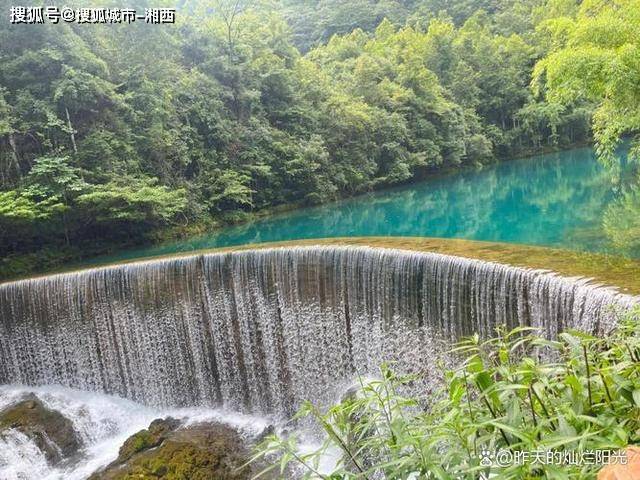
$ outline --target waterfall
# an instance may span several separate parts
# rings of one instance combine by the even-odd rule
[[[305,247],[208,254],[127,264],[0,284],[0,384],[46,385],[50,384],[114,394],[152,406],[222,406],[235,410],[289,415],[302,400],[327,401],[335,393],[332,387],[359,374],[373,373],[382,361],[397,361],[401,370],[431,372],[442,348],[438,338],[448,340],[476,332],[489,336],[497,324],[538,326],[550,337],[565,328],[577,328],[601,334],[612,328],[621,312],[638,300],[580,279],[563,278],[551,273],[437,254],[359,247]]]

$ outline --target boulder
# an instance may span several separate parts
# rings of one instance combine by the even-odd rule
[[[153,479],[180,480],[249,480],[254,472],[248,467],[243,467],[249,457],[249,451],[236,431],[225,425],[214,423],[206,423],[183,427],[174,419],[168,418],[163,420],[155,420],[148,429],[138,432],[127,440],[120,450],[118,459],[102,471],[93,474],[89,480],[127,480],[132,479],[149,480]]]
[[[19,431],[33,441],[44,454],[48,462],[53,465],[76,454],[82,446],[78,436],[74,429],[71,421],[60,413],[49,409],[34,395],[30,395],[23,401],[7,408],[0,412],[0,436],[9,429],[13,429]]]
[[[168,438],[171,433],[179,427],[181,422],[168,416],[168,419],[157,419],[152,422],[148,429],[142,430],[128,438],[120,448],[118,458],[114,463],[118,465],[124,464],[136,454],[159,446]]]

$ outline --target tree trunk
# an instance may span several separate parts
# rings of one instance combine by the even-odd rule
[[[9,142],[12,152],[12,156],[13,162],[18,179],[22,177],[17,149],[15,138],[13,133],[9,133]]]
[[[72,125],[69,112],[67,107],[65,107],[65,111],[68,124],[68,126],[70,133],[71,140],[74,152],[74,154],[78,154],[75,136],[75,132]]]

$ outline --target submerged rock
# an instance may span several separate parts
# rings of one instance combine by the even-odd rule
[[[48,462],[53,465],[76,454],[81,447],[81,442],[70,420],[58,412],[47,408],[35,395],[30,395],[26,400],[11,406],[0,412],[0,436],[11,429],[19,431],[33,441],[38,448],[43,452]]]
[[[249,456],[249,452],[238,433],[228,426],[216,423],[205,423],[181,428],[179,421],[171,418],[154,420],[148,429],[139,432],[129,438],[120,449],[118,459],[105,469],[92,475],[89,480],[165,479],[170,480],[249,480],[252,476],[251,468],[244,466]]]

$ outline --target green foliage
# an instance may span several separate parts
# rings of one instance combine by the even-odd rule
[[[310,453],[301,453],[295,434],[282,437],[273,434],[259,447],[255,459],[277,455],[282,459],[270,468],[284,471],[292,466],[301,467],[306,478],[342,479],[403,478],[443,479],[448,478],[476,479],[481,472],[488,478],[511,479],[547,478],[552,479],[591,479],[601,466],[588,463],[556,465],[533,461],[486,465],[480,464],[483,449],[494,454],[501,450],[509,452],[584,452],[596,450],[619,450],[640,440],[640,382],[637,365],[640,360],[640,311],[630,312],[615,331],[603,338],[595,338],[580,332],[567,331],[552,341],[541,338],[531,329],[521,328],[508,332],[500,330],[495,338],[485,341],[475,337],[462,341],[453,352],[460,357],[460,368],[445,372],[446,383],[437,398],[407,397],[405,392],[415,379],[397,375],[387,366],[382,366],[380,380],[363,382],[358,392],[323,413],[311,404],[304,405],[298,416],[313,418],[327,435],[322,447]],[[327,452],[339,452],[341,458],[331,474],[318,472],[319,461]]]
[[[568,104],[584,101],[594,102],[597,106],[593,120],[594,130],[600,156],[607,162],[612,163],[615,149],[624,134],[636,133],[640,128],[640,41],[637,32],[640,27],[640,4],[634,0],[618,0],[610,2],[584,1],[573,17],[550,18],[539,25],[540,32],[550,32],[553,40],[549,54],[536,65],[534,75],[535,84],[539,91],[543,89],[549,101]]]
[[[186,193],[184,189],[171,190],[164,186],[157,186],[157,179],[124,179],[96,186],[89,192],[79,196],[77,200],[78,207],[95,222],[102,223],[122,222],[167,224],[171,222],[175,217],[186,209],[187,205]]]
[[[66,207],[69,201],[84,191],[89,186],[81,179],[79,169],[71,166],[68,157],[40,157],[35,160],[33,166],[26,177],[22,195],[33,200],[41,202],[61,202],[57,204]]]
[[[80,176],[80,169],[70,166],[68,157],[40,157],[34,161],[34,165],[25,178],[24,184],[20,189],[0,192],[0,242],[5,245],[15,246],[17,250],[26,242],[48,241],[48,235],[63,234],[67,245],[71,243],[71,233],[87,238],[91,235],[100,235],[105,227],[118,230],[110,233],[113,238],[141,235],[156,227],[170,224],[187,210],[186,190],[182,189],[171,190],[165,186],[157,185],[156,179],[122,178],[98,185],[86,183]],[[42,231],[34,232],[33,225],[39,225]]]
[[[307,1],[285,0],[285,14],[293,30],[293,38],[297,46],[305,53],[313,47],[326,43],[332,36],[347,34],[358,28],[368,31],[374,31],[382,20],[386,19],[397,25],[404,24],[410,12],[410,2],[394,0],[353,0],[349,1],[339,0],[313,0]]]
[[[206,204],[209,210],[213,213],[220,213],[226,210],[232,210],[236,207],[245,205],[252,206],[252,194],[255,193],[249,186],[251,179],[249,175],[236,172],[232,170],[225,171],[219,170],[215,170],[207,176],[201,176],[201,180],[204,184],[202,188],[206,195]]]
[[[316,204],[374,189],[423,178],[438,170],[491,162],[497,157],[517,155],[572,144],[587,138],[588,105],[562,107],[536,101],[529,90],[533,65],[545,52],[562,45],[563,28],[556,27],[554,41],[535,32],[536,23],[552,24],[552,12],[568,23],[576,12],[559,0],[544,9],[540,0],[455,2],[391,0],[289,0],[281,4],[256,0],[203,2],[192,0],[179,10],[177,25],[152,26],[141,23],[87,29],[73,23],[20,29],[5,22],[0,28],[0,211],[1,251],[12,256],[50,247],[142,242],[170,224],[212,224],[244,218],[255,211],[287,204]],[[93,0],[84,6],[104,6]]]

